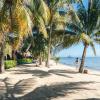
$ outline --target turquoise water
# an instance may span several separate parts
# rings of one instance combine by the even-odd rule
[[[100,57],[87,57],[85,61],[85,67],[89,68],[90,69],[99,70],[100,72]],[[75,62],[76,58],[74,57],[61,57],[60,59],[60,63],[64,64],[69,65],[75,66]],[[80,57],[79,59],[81,59]]]

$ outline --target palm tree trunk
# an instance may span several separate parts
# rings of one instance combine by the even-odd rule
[[[39,65],[42,65],[42,54],[40,53],[39,61]]]
[[[49,39],[48,43],[49,41],[48,46],[48,54],[47,58],[46,67],[49,67],[50,63],[50,57],[51,53],[50,55],[51,51],[50,53],[51,49],[51,36],[49,36]]]
[[[49,67],[50,63],[51,53],[51,40],[52,28],[52,24],[51,22],[49,35],[48,44],[48,53],[47,58],[46,67]]]
[[[79,73],[83,73],[84,69],[84,65],[85,61],[86,53],[88,45],[86,44],[85,43],[84,50],[82,56],[81,65],[80,63]]]
[[[16,50],[12,50],[12,60],[16,60]]]
[[[42,65],[42,57],[40,57],[39,60],[39,65]]]
[[[0,73],[3,73],[5,71],[4,64],[4,54],[5,44],[5,40],[4,40],[1,46],[0,55]]]
[[[49,36],[48,43],[48,53],[47,58],[46,67],[49,67],[50,63],[51,53],[51,40],[52,28],[52,22],[54,13],[52,9],[52,6],[50,9],[50,12],[52,16],[51,15],[50,26]]]

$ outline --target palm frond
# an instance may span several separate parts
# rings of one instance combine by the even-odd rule
[[[35,22],[34,21],[35,24],[38,28],[40,33],[43,34],[46,39],[47,37],[47,32],[46,27],[44,21],[41,17],[42,16],[37,15],[39,16],[37,16],[34,18]]]
[[[41,15],[45,23],[45,25],[49,25],[48,24],[50,21],[51,17],[50,10],[47,5],[43,0],[40,0],[40,5],[38,9],[38,13],[40,14],[40,17]]]
[[[94,35],[93,40],[98,44],[100,44],[100,31],[98,32]]]
[[[80,23],[82,24],[83,28],[83,30],[86,30],[87,28],[88,22],[87,17],[88,17],[86,9],[82,1],[83,0],[79,0],[78,4],[76,5],[78,5],[77,8],[77,14],[81,22]]]
[[[4,1],[2,1],[2,5],[0,9],[0,44],[2,44],[2,41],[5,40],[5,35],[6,37],[7,31],[8,33],[10,28],[9,23],[9,19],[8,10],[8,6],[6,6],[6,2]]]
[[[64,40],[58,43],[60,44],[57,44],[54,50],[55,54],[56,53],[66,48],[68,48],[79,43],[80,42],[80,38],[78,34],[78,36],[76,35],[77,36],[67,35],[62,39]]]
[[[76,33],[77,34],[79,34],[83,32],[84,31],[80,28],[82,27],[80,27],[76,24],[71,23],[67,23],[66,27],[67,25],[67,30],[69,30]]]
[[[39,28],[40,33],[44,34],[45,37],[47,37],[46,25],[48,25],[50,21],[51,16],[50,15],[50,11],[48,7],[44,1],[42,0],[38,1],[40,0],[31,0],[31,5],[28,5],[28,7],[33,14],[34,20],[33,19],[33,24]]]
[[[100,15],[100,0],[94,0],[96,1],[92,0],[89,0],[88,7],[88,21],[87,26],[88,24],[87,28],[88,26],[88,34],[94,33],[93,32],[96,28],[98,25],[96,24],[99,24],[100,20],[99,13]],[[91,18],[91,16],[92,16],[92,17]],[[100,27],[100,26],[99,25],[99,27]]]
[[[94,53],[94,55],[96,55],[96,51],[95,46],[92,41],[90,44],[90,45]]]

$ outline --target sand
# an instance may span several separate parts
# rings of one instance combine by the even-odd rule
[[[99,71],[87,70],[89,71],[88,74],[81,74],[77,72],[76,68],[70,67],[71,66],[66,66],[61,64],[57,64],[57,66],[52,60],[49,68],[44,67],[44,63],[43,65],[39,67],[35,67],[35,64],[31,64],[21,65],[6,71],[5,73],[1,74],[0,75],[0,100],[100,100],[100,73]]]

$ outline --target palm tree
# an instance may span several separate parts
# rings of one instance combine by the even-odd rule
[[[47,65],[45,65],[49,67],[50,55],[51,55],[52,47],[54,47],[58,44],[60,43],[58,42],[62,42],[59,40],[62,40],[64,36],[65,33],[65,35],[67,34],[71,34],[69,35],[73,34],[68,32],[69,31],[66,31],[65,27],[66,29],[66,23],[69,19],[68,20],[69,13],[67,13],[66,8],[61,11],[60,12],[60,8],[63,8],[68,6],[69,8],[69,5],[72,6],[71,4],[76,2],[78,0],[55,0],[49,1],[51,0],[46,0],[49,8],[50,10],[51,19],[50,20],[49,26],[47,27],[49,27],[48,31],[49,29],[48,36],[48,52]]]
[[[72,16],[76,19],[76,18],[79,20],[74,20],[76,21],[69,23],[68,21],[67,25],[67,29],[73,32],[79,34],[76,36],[71,36],[72,38],[69,38],[69,39],[69,43],[67,43],[68,41],[66,42],[67,39],[64,40],[63,45],[60,46],[64,47],[71,46],[70,44],[71,41],[71,44],[79,43],[81,41],[83,42],[84,48],[82,56],[81,64],[80,65],[79,71],[81,74],[84,70],[84,65],[86,54],[86,53],[88,46],[91,46],[94,52],[95,55],[96,53],[94,43],[95,42],[99,42],[100,44],[99,40],[100,42],[100,37],[99,39],[100,35],[100,0],[97,0],[93,1],[95,0],[91,1],[93,0],[88,0],[88,7],[86,8],[81,0],[79,2],[78,0],[77,7],[76,11],[74,11],[72,7],[71,12],[72,13],[74,13],[72,14],[76,16]],[[75,39],[72,39],[73,37]]]
[[[82,56],[82,60],[80,65],[79,72],[82,73],[83,71],[84,65],[86,54],[87,49],[89,45],[91,46],[94,52],[95,55],[96,53],[94,45],[93,41],[94,43],[94,41],[96,42],[94,39],[95,35],[98,34],[99,30],[100,32],[100,2],[99,0],[91,1],[93,0],[88,0],[88,9],[85,8],[82,2],[79,3],[79,7],[77,13],[79,18],[81,22],[82,27],[80,27],[83,32],[81,35],[81,38],[83,42],[84,46],[83,54]]]
[[[47,31],[47,27],[52,25],[50,23],[52,17],[51,16],[51,12],[49,8],[49,7],[45,1],[41,0],[32,0],[31,5],[27,5],[33,14],[34,20],[33,20],[35,27],[36,25],[39,30],[39,33],[45,34],[44,35],[48,40],[49,41],[48,44],[48,57],[49,59],[50,51],[50,37],[49,39],[50,35],[51,34],[47,34],[50,32]],[[50,60],[46,61],[49,62],[49,61]]]
[[[56,20],[58,25],[60,22],[60,26],[62,24],[64,24],[60,21],[55,19],[59,19],[60,16],[56,17],[58,16],[56,16],[57,10],[59,7],[60,3],[62,4],[67,3],[71,3],[76,1],[74,0],[69,0],[71,1],[67,0],[66,1],[64,0],[51,0],[53,1],[49,0],[29,0],[31,1],[27,2],[26,6],[28,7],[31,12],[33,16],[33,21],[34,25],[38,27],[40,33],[43,33],[46,38],[47,38],[48,42],[48,53],[47,62],[46,66],[50,66],[49,65],[51,50],[51,41],[53,40],[50,40],[54,37],[52,37],[53,35],[51,34],[54,34],[54,30],[55,31],[59,31],[57,29],[55,30],[54,29],[53,25],[57,23],[55,22]],[[64,26],[62,25],[63,27],[64,30]],[[63,21],[65,24],[64,20]],[[58,13],[57,15],[59,15]]]
[[[0,40],[0,46],[1,48],[0,53],[1,51],[0,56],[0,72],[3,72],[4,66],[4,52],[3,52],[5,47],[6,41],[6,37],[11,36],[9,37],[14,37],[16,34],[16,37],[17,35],[16,40],[14,40],[12,46],[13,44],[13,47],[14,51],[18,49],[20,46],[21,42],[22,42],[24,37],[27,37],[30,32],[31,34],[31,22],[30,17],[25,7],[24,5],[23,7],[23,0],[3,0],[2,3],[2,7],[0,9],[0,34],[1,35]]]

